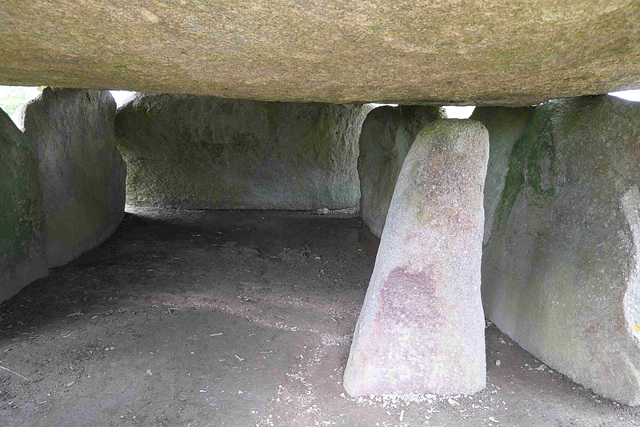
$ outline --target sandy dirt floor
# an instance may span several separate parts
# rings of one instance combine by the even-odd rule
[[[354,328],[375,260],[378,241],[357,218],[336,214],[265,212],[217,212],[129,209],[121,228],[105,244],[32,284],[0,308],[0,426],[332,426],[436,426],[440,425],[595,426],[640,425],[640,409],[626,407],[601,398],[542,364],[490,324],[486,329],[487,357],[487,389],[472,396],[410,396],[405,400],[392,396],[354,399],[345,394],[341,381]]]

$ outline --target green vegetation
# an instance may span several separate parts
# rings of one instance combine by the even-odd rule
[[[505,179],[505,183],[497,213],[497,226],[504,224],[508,219],[519,194],[526,186],[530,187],[532,200],[536,203],[543,203],[556,193],[553,178],[556,174],[556,160],[555,143],[553,128],[553,119],[558,103],[549,103],[537,108],[524,133],[515,143],[509,161],[509,169]],[[545,174],[552,178],[549,183],[543,183],[543,178]]]
[[[31,241],[40,233],[43,214],[43,205],[40,185],[38,177],[38,162],[34,151],[26,136],[10,123],[10,118],[0,113],[0,144],[0,237],[0,267],[23,261],[31,249]]]
[[[22,105],[39,94],[38,88],[34,87],[8,86],[0,86],[0,108],[6,112],[10,116]]]

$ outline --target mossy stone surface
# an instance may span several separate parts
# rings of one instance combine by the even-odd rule
[[[483,244],[487,243],[492,229],[495,216],[505,184],[506,176],[509,170],[509,163],[514,144],[522,135],[534,111],[534,107],[511,108],[507,107],[477,107],[469,119],[480,121],[487,129],[490,136],[490,153],[484,192],[485,196],[484,200],[485,222]]]
[[[640,105],[607,96],[598,96],[553,101],[537,107],[511,152],[509,167],[490,238],[483,255],[483,301],[487,317],[524,348],[553,368],[604,396],[629,405],[640,405],[640,167]]]
[[[360,213],[364,222],[375,236],[381,237],[398,176],[407,154],[417,135],[427,124],[444,117],[444,110],[438,107],[400,106],[401,107],[383,106],[370,111],[363,124],[359,142],[358,170],[361,190]]]
[[[636,0],[529,0],[525,2],[485,1],[380,0],[360,1],[343,0],[294,2],[289,0],[159,1],[124,0],[108,2],[99,0],[59,1],[49,8],[36,1],[5,0],[0,3],[0,41],[0,83],[6,85],[49,85],[59,87],[126,89],[146,93],[176,93],[274,101],[350,103],[355,102],[430,102],[441,105],[464,103],[476,105],[534,105],[553,98],[606,93],[640,86],[640,3]]]
[[[128,203],[140,206],[164,206],[203,209],[269,209],[306,210],[322,208],[337,209],[356,207],[360,197],[357,169],[358,141],[362,123],[370,107],[350,105],[276,103],[175,95],[139,95],[118,111],[116,124],[119,146],[128,165],[127,196]]]
[[[47,274],[47,264],[45,252],[45,221],[38,163],[36,155],[28,139],[14,124],[5,112],[0,109],[0,301],[7,299],[14,295],[29,283]]]
[[[15,114],[23,131],[29,138],[38,156],[41,174],[47,226],[47,255],[50,266],[63,265],[106,240],[116,229],[124,215],[126,167],[116,145],[114,125],[116,106],[112,95],[105,91],[67,89],[57,91],[47,87],[40,96],[23,106]]]

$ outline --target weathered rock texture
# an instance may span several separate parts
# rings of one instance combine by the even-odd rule
[[[46,216],[47,237],[46,242],[47,257],[50,266],[63,265],[106,240],[116,230],[124,215],[126,166],[117,148],[114,128],[116,105],[110,93],[90,90],[53,90],[46,88],[40,96],[23,106],[16,114],[19,125],[32,142],[39,160]]]
[[[483,244],[487,244],[492,228],[495,214],[505,184],[505,180],[509,167],[509,161],[514,143],[521,137],[535,109],[534,107],[513,108],[503,107],[477,107],[469,119],[480,121],[489,132],[490,140],[490,151],[484,192],[485,196],[484,200],[485,222]]]
[[[427,126],[418,136],[407,156],[396,186],[370,284],[357,325],[344,377],[344,385],[349,395],[427,393],[473,393],[485,387],[485,368],[484,318],[480,294],[480,286],[483,226],[483,190],[489,150],[488,133],[479,122],[467,120],[440,120]]]
[[[525,2],[486,1],[376,0],[366,1],[336,0],[296,2],[288,0],[239,0],[141,1],[61,0],[52,5],[38,1],[8,0],[0,1],[0,83],[68,87],[128,89],[148,93],[185,93],[277,101],[325,101],[339,103],[359,101],[434,101],[441,104],[464,102],[473,104],[532,105],[553,98],[602,93],[639,86],[640,80],[640,3],[636,0],[529,0]]]
[[[47,265],[45,253],[44,210],[40,184],[38,162],[34,151],[28,139],[13,123],[4,111],[0,110],[0,301],[10,298],[31,282],[47,274]]]
[[[443,109],[436,107],[423,107],[403,106],[399,107],[383,106],[370,111],[363,124],[359,142],[358,170],[361,190],[360,213],[364,222],[375,236],[381,237],[396,182],[406,156],[417,135],[427,124],[444,117]]]
[[[537,107],[524,135],[513,146],[506,182],[494,221],[494,227],[483,258],[483,302],[488,317],[501,329],[527,350],[550,366],[602,395],[630,405],[640,405],[640,105],[604,96],[555,101]]]
[[[337,209],[357,206],[360,194],[357,170],[358,140],[362,123],[370,107],[347,105],[278,103],[172,95],[139,95],[119,110],[116,120],[116,130],[121,150],[129,167],[127,186],[128,202],[137,205],[172,206],[188,208],[235,209],[282,209],[301,210],[322,208]]]

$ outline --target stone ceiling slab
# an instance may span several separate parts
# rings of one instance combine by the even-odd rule
[[[602,93],[640,87],[640,3],[636,0],[466,0],[308,0],[304,1],[268,0],[165,0],[161,1],[131,0],[106,1],[98,0],[3,0],[0,5],[0,84],[120,89],[153,92],[204,94],[224,97],[288,101],[353,102],[385,101],[491,105],[530,105],[553,98]]]

